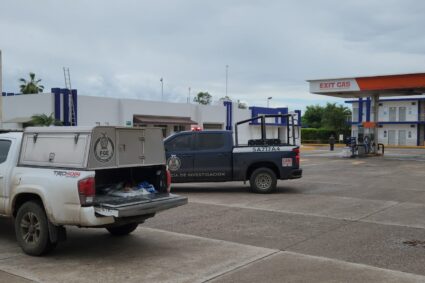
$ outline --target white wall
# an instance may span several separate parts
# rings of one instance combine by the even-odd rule
[[[418,101],[380,101],[379,103],[383,105],[379,107],[379,111],[378,115],[379,121],[384,122],[389,122],[389,111],[390,107],[396,107],[396,121],[400,121],[399,114],[399,107],[406,107],[406,121],[417,121],[418,117]],[[364,99],[363,104],[363,115],[362,121],[366,121],[366,103]],[[371,101],[370,121],[374,121],[373,104]],[[352,108],[358,108],[360,103],[356,102],[352,104]],[[353,112],[352,121],[358,121],[358,116],[354,117],[354,113]],[[416,105],[412,105],[413,102]]]
[[[54,107],[53,94],[49,93],[42,94],[31,94],[11,96],[3,96],[3,117],[2,129],[21,129],[23,125],[14,123],[7,123],[8,120],[19,118],[30,118],[34,115],[43,114],[49,115],[54,112]]]
[[[171,116],[178,117],[187,117],[196,122],[201,126],[206,123],[223,124],[223,130],[226,125],[226,108],[223,104],[204,106],[204,105],[181,103],[172,103],[153,101],[145,101],[133,99],[124,99],[101,97],[79,95],[77,100],[78,106],[77,113],[79,126],[103,125],[126,126],[128,121],[133,122],[133,115]],[[54,112],[54,95],[50,93],[46,94],[38,94],[3,97],[3,120],[10,120],[16,118],[29,118],[35,114],[45,114],[49,115]],[[239,142],[246,145],[249,139],[257,139],[261,138],[261,127],[247,124],[239,126]],[[235,122],[251,118],[251,110],[247,109],[239,109],[236,102],[233,104],[232,127],[234,131]],[[266,133],[268,138],[278,138],[278,127],[273,126],[269,126]],[[13,129],[18,129],[22,127],[22,124],[4,124],[2,128]],[[167,130],[167,134],[171,134],[174,128],[170,125]],[[63,108],[61,104],[61,112],[63,116]]]
[[[399,136],[399,131],[403,129],[406,133],[406,146],[417,146],[417,124],[413,129],[410,124],[384,124],[382,127],[378,129],[378,143],[381,143],[385,145],[389,145],[389,131],[394,129],[395,133],[395,140],[393,145],[400,145]],[[352,128],[352,137],[358,137],[358,127],[353,125]],[[366,134],[369,129],[364,129]],[[408,136],[410,131],[410,137]]]
[[[387,102],[383,101],[381,106],[379,108],[379,120],[383,122],[387,122],[390,121],[389,118],[390,107],[396,107],[396,121],[400,121],[399,112],[399,108],[401,107],[405,107],[406,109],[406,120],[404,121],[417,121],[418,119],[418,101],[389,101]],[[416,105],[412,105],[412,102],[416,103],[414,104]]]
[[[247,144],[249,139],[258,138],[261,134],[258,133],[258,129],[257,129],[253,126],[249,126],[248,122],[239,126],[238,127],[238,143],[241,144]],[[244,120],[252,118],[251,117],[251,110],[247,109],[239,109],[237,103],[233,103],[233,113],[232,130],[235,131],[234,127],[236,122]]]
[[[389,125],[385,124],[382,128],[379,128],[379,143],[384,143],[382,144],[388,145],[389,143],[389,131],[394,129],[395,133],[395,143],[391,145],[401,145],[399,139],[399,131],[405,131],[406,133],[406,146],[416,146],[417,144],[417,125],[413,128],[408,124],[401,124]],[[385,131],[386,133],[386,138],[385,135]],[[409,131],[410,133],[410,138],[409,135]]]
[[[399,107],[405,107],[406,111],[406,117],[405,122],[414,122],[418,120],[418,113],[419,101],[415,100],[405,101],[388,101],[382,100],[379,102],[382,106],[379,106],[379,122],[400,122],[400,115]],[[379,128],[378,133],[378,141],[383,144],[388,145],[389,139],[389,131],[395,130],[395,138],[394,145],[400,145],[399,136],[400,131],[406,131],[406,145],[411,146],[417,146],[417,129],[418,125],[416,124],[383,124],[381,128]],[[390,107],[396,107],[396,117],[395,121],[390,121]],[[355,124],[352,127],[352,136],[357,136],[358,132],[358,128]],[[365,114],[366,112],[366,104],[364,101],[363,114],[363,121],[367,120]],[[371,121],[375,120],[374,119],[373,112],[373,107],[371,110]],[[358,107],[358,103],[356,102],[351,104],[353,108]],[[353,117],[353,121],[357,121],[356,117]],[[414,129],[410,126],[414,125]],[[364,130],[367,132],[367,129]]]
[[[78,121],[78,125],[84,126],[95,125],[98,123],[101,125],[108,125],[125,126],[120,119],[120,107],[119,109],[120,99],[102,97],[84,96],[79,95],[77,100],[78,106],[77,113]]]
[[[226,109],[227,108],[222,105],[208,106],[202,105],[198,105],[198,120],[197,120],[200,126],[201,125],[205,123],[220,123],[225,125],[226,123]]]

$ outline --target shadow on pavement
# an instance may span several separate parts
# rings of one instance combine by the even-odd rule
[[[199,194],[208,193],[233,193],[254,194],[250,192],[249,185],[245,185],[241,182],[238,186],[233,184],[228,186],[223,186],[222,183],[199,183],[193,184],[195,183],[189,184],[172,184],[172,192],[177,194],[180,193],[201,193]],[[283,184],[277,184],[277,191],[272,194],[298,194],[300,193],[299,189],[294,188],[287,186]]]
[[[0,236],[0,240],[3,240],[16,242],[15,237],[14,227],[13,220],[8,218],[0,218],[0,232],[1,230]]]

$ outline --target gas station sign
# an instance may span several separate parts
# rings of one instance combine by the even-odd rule
[[[374,128],[376,127],[376,123],[374,122],[363,122],[362,124],[364,128]]]
[[[348,78],[349,79],[341,79],[323,80],[311,81],[310,84],[310,92],[314,93],[329,92],[333,92],[354,91],[359,91],[360,89],[358,85],[356,80]]]

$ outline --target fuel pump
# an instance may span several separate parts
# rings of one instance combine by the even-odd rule
[[[349,146],[351,150],[351,157],[360,156],[364,156],[372,154],[372,155],[377,154],[378,150],[382,149],[382,154],[384,154],[384,145],[377,142],[377,137],[375,137],[375,133],[376,123],[372,122],[363,122],[358,128],[358,135],[357,139],[351,139]]]

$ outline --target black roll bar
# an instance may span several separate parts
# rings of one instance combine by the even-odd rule
[[[295,145],[295,130],[294,119],[293,114],[265,114],[267,115],[262,115],[258,116],[248,119],[240,121],[235,124],[235,145],[237,146],[239,145],[238,140],[238,127],[239,125],[251,122],[256,121],[261,118],[261,140],[264,141],[266,140],[266,134],[265,119],[268,118],[277,118],[286,119],[287,133],[287,144],[289,144],[290,138],[289,136],[290,132],[289,127],[291,126],[293,135],[292,133],[293,144]],[[291,123],[290,125],[290,121],[291,119]]]

